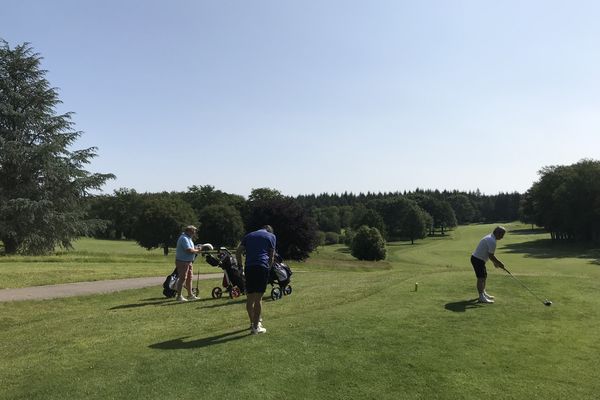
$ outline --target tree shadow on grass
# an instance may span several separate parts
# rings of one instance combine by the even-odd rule
[[[350,254],[351,251],[350,250],[348,247],[341,247],[343,248],[339,248],[334,251],[338,253]]]
[[[150,299],[143,299],[138,302],[129,304],[125,304],[119,305],[109,308],[109,310],[129,309],[150,306],[174,306],[179,305],[183,306],[188,305],[197,304],[201,302],[213,301],[209,298],[203,298],[199,300],[186,302],[179,302],[174,299],[176,298],[162,298]]]
[[[195,348],[200,348],[224,343],[245,338],[251,334],[248,328],[234,331],[205,338],[188,341],[185,340],[190,337],[184,337],[163,342],[161,342],[149,345],[148,347],[153,349],[168,350],[188,349]]]
[[[223,307],[227,306],[245,304],[246,300],[247,299],[242,299],[238,300],[224,300],[220,301],[214,300],[216,302],[212,304],[200,307],[202,309],[207,309]]]
[[[509,230],[509,234],[512,235],[528,235],[549,233],[543,228],[535,228],[533,229],[521,229]]]
[[[455,312],[464,312],[468,309],[474,309],[484,307],[479,303],[477,298],[473,299],[460,301],[445,304],[444,309]]]
[[[502,247],[504,252],[518,254],[522,254],[528,257],[543,259],[556,258],[574,258],[587,259],[594,264],[600,264],[600,249],[589,244],[559,241],[550,239],[539,239],[532,241],[508,244]]]

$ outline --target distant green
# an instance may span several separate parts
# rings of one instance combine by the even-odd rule
[[[0,303],[1,399],[299,399],[597,399],[600,388],[595,369],[600,351],[600,252],[585,247],[553,244],[545,233],[517,224],[508,224],[509,233],[499,244],[497,255],[518,278],[542,297],[555,302],[547,308],[502,271],[489,267],[488,291],[497,297],[494,305],[475,304],[475,279],[468,258],[478,241],[494,225],[472,225],[459,228],[442,237],[429,238],[412,245],[403,242],[388,244],[388,259],[376,263],[354,261],[344,246],[322,247],[305,263],[292,263],[294,293],[280,300],[264,302],[264,325],[269,331],[263,336],[250,336],[242,300],[210,299],[208,293],[217,280],[201,282],[201,301],[181,305],[161,297],[159,287],[103,295],[42,301]],[[155,259],[146,253],[129,259],[109,245],[110,253],[120,253],[115,268],[149,264]],[[52,262],[38,262],[35,268],[52,267]],[[155,268],[159,269],[162,255],[156,253]],[[88,244],[99,251],[94,241]]]

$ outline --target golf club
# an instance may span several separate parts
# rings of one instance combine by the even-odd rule
[[[539,297],[530,289],[523,283],[512,274],[511,273],[505,266],[503,269],[513,278],[518,282],[526,289],[535,297],[540,301],[546,306],[551,306],[553,302],[547,299],[543,300]]]

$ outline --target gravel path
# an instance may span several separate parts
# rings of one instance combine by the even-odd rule
[[[165,275],[160,277],[151,277],[85,282],[40,286],[11,289],[0,289],[0,302],[12,301],[35,300],[39,300],[104,293],[155,286],[161,286],[165,279]],[[211,274],[199,274],[199,280],[216,279],[223,275],[219,273]],[[198,278],[196,274],[194,281]]]

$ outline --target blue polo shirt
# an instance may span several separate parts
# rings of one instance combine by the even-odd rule
[[[194,261],[195,255],[194,253],[190,253],[185,250],[190,248],[194,248],[194,244],[190,236],[189,237],[186,233],[182,233],[177,242],[176,251],[176,260],[189,262]]]
[[[260,267],[269,268],[269,254],[271,251],[275,251],[276,245],[276,236],[264,229],[261,229],[256,231],[249,233],[242,239],[241,243],[244,247],[246,252],[245,267],[252,267],[257,266]]]

